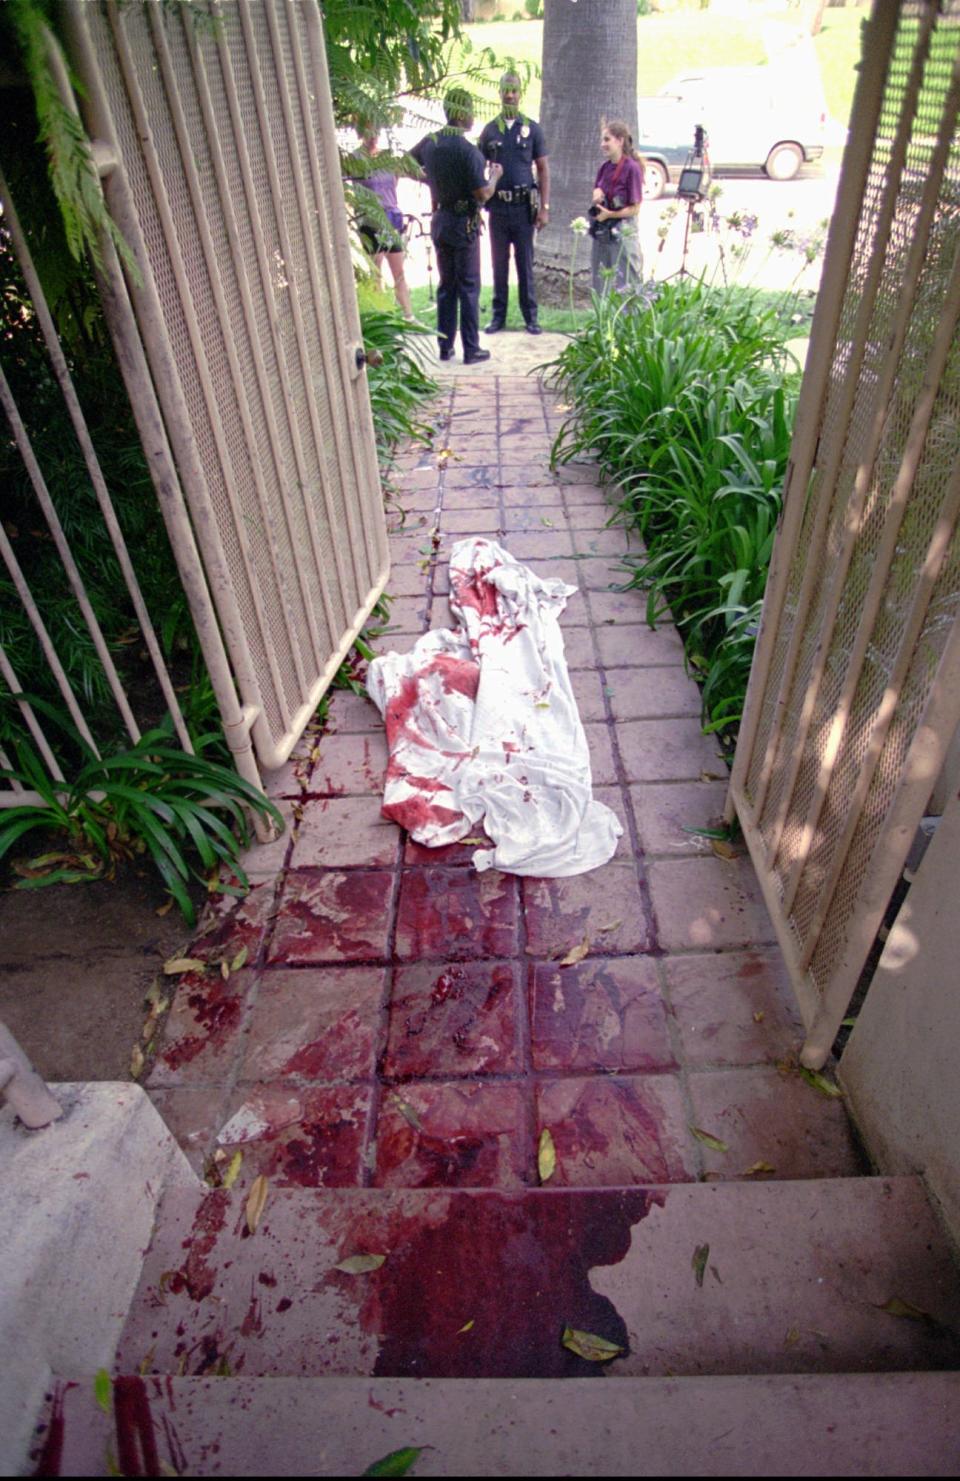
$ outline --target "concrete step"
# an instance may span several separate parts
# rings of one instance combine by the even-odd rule
[[[379,1379],[123,1378],[115,1386],[112,1416],[97,1408],[89,1382],[60,1393],[55,1428],[41,1435],[32,1462],[43,1475],[360,1476],[373,1463],[404,1447],[422,1448],[410,1473],[416,1476],[953,1476],[960,1467],[960,1373],[901,1373],[868,1375],[792,1375],[595,1381]]]
[[[164,1198],[114,1371],[177,1375],[572,1378],[596,1375],[597,1366],[560,1345],[564,1326],[604,1336],[626,1351],[604,1370],[612,1377],[942,1369],[960,1366],[960,1279],[918,1179],[903,1177],[765,1183],[685,1184],[632,1189],[532,1190],[519,1194],[434,1190],[271,1190],[256,1233],[247,1232],[243,1195],[226,1191],[188,1193],[176,1187]],[[359,1253],[385,1256],[381,1267],[360,1274],[336,1270],[336,1264]]]

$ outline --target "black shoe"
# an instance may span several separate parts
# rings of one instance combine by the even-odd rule
[[[537,322],[526,323],[526,331],[532,335],[539,335],[544,332]]]
[[[494,319],[486,326],[484,332],[487,334],[494,334],[502,331],[505,326],[505,321]]]
[[[439,351],[439,359],[442,361],[448,361],[454,358],[454,351],[452,347],[442,348]]]
[[[491,357],[491,352],[483,349],[479,349],[470,354],[464,354],[463,363],[468,365],[489,360]]]

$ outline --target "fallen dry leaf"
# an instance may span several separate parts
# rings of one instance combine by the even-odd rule
[[[462,1326],[458,1331],[457,1335],[459,1335],[470,1331],[475,1324],[475,1319],[471,1319]]]
[[[546,1183],[556,1170],[556,1153],[554,1141],[549,1128],[544,1128],[541,1132],[538,1147],[538,1170],[541,1184]]]
[[[570,966],[578,963],[584,959],[589,953],[590,949],[590,942],[588,938],[584,937],[584,939],[570,950],[559,962],[560,967]]]
[[[844,1092],[837,1084],[818,1072],[811,1070],[801,1065],[799,1071],[801,1078],[813,1088],[831,1098],[842,1098]]]
[[[268,1196],[268,1180],[261,1174],[256,1178],[251,1186],[246,1202],[245,1209],[246,1224],[250,1234],[255,1233],[261,1219]]]
[[[392,1098],[397,1109],[407,1122],[417,1131],[422,1131],[423,1127],[421,1119],[414,1108],[395,1094]]]
[[[753,1015],[753,1021],[758,1024],[763,1022],[765,1015],[764,1010],[758,1010]]]
[[[784,1345],[790,1346],[796,1344],[800,1338],[800,1330],[796,1327],[791,1327],[785,1336]]]
[[[155,915],[158,917],[165,917],[170,911],[174,903],[174,899],[171,895],[165,903],[155,910]]]
[[[155,1347],[151,1347],[141,1360],[138,1366],[138,1372],[140,1376],[144,1376],[149,1373],[154,1364],[155,1354]]]
[[[929,1324],[938,1325],[933,1317],[928,1313],[909,1302],[895,1296],[879,1306],[880,1310],[893,1316],[919,1321]]]
[[[717,839],[715,838],[710,840],[710,844],[711,850],[715,856],[727,861],[734,860],[737,856],[737,852],[734,846],[726,839]]]
[[[581,1357],[594,1362],[604,1362],[612,1360],[624,1351],[622,1347],[598,1335],[565,1327],[561,1339],[562,1345]]]
[[[145,1061],[143,1053],[139,1045],[134,1046],[131,1054],[130,1069],[131,1076],[136,1079],[140,1076],[144,1068]]]
[[[728,1146],[725,1142],[700,1128],[690,1125],[690,1129],[693,1135],[700,1141],[709,1148],[718,1152],[725,1153],[729,1150]]]
[[[370,1272],[379,1268],[384,1264],[387,1257],[381,1254],[365,1253],[348,1257],[336,1264],[333,1269],[349,1274],[358,1274]]]
[[[174,957],[164,963],[163,971],[167,975],[179,975],[189,972],[206,970],[207,963],[197,958],[181,957]]]
[[[601,925],[597,927],[598,933],[607,933],[618,929],[623,923],[622,918]]]
[[[226,1172],[222,1178],[222,1186],[226,1189],[231,1188],[237,1177],[240,1171],[243,1159],[243,1154],[242,1150],[237,1150],[233,1155]]]
[[[704,1244],[696,1247],[693,1254],[691,1263],[695,1276],[697,1287],[703,1287],[704,1276],[710,1248],[709,1244]]]
[[[221,960],[220,967],[221,976],[224,981],[228,980],[230,975],[230,967],[226,960]]]
[[[757,1161],[744,1171],[742,1176],[747,1177],[755,1176],[761,1174],[773,1174],[776,1170],[772,1165],[764,1161]]]

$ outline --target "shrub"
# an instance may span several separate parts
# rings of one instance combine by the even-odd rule
[[[573,407],[556,440],[552,457],[559,463],[593,450],[607,479],[619,488],[620,501],[614,515],[638,532],[645,552],[625,558],[625,585],[645,591],[647,619],[652,626],[669,611],[684,639],[687,662],[702,684],[705,727],[731,738],[740,717],[780,504],[798,383],[794,362],[784,346],[792,331],[788,304],[763,309],[757,296],[741,289],[731,292],[683,282],[661,286],[649,303],[626,305],[615,295],[594,299],[593,321],[552,363],[551,380]]]

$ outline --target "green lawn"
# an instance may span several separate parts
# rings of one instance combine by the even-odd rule
[[[638,17],[638,94],[653,95],[678,72],[691,67],[760,65],[767,59],[756,22],[743,22],[704,11]],[[853,69],[860,56],[860,24],[869,12],[869,4],[841,9],[826,9],[820,34],[815,41],[830,116],[844,124],[848,122],[856,75]],[[542,21],[530,21],[475,24],[464,28],[474,49],[465,60],[476,62],[482,48],[491,48],[496,54],[495,76],[508,64],[530,64],[539,71],[541,59]],[[525,91],[524,108],[534,116],[539,116],[541,96],[540,77],[533,77]],[[475,89],[493,105],[498,100],[495,80],[489,87]]]

